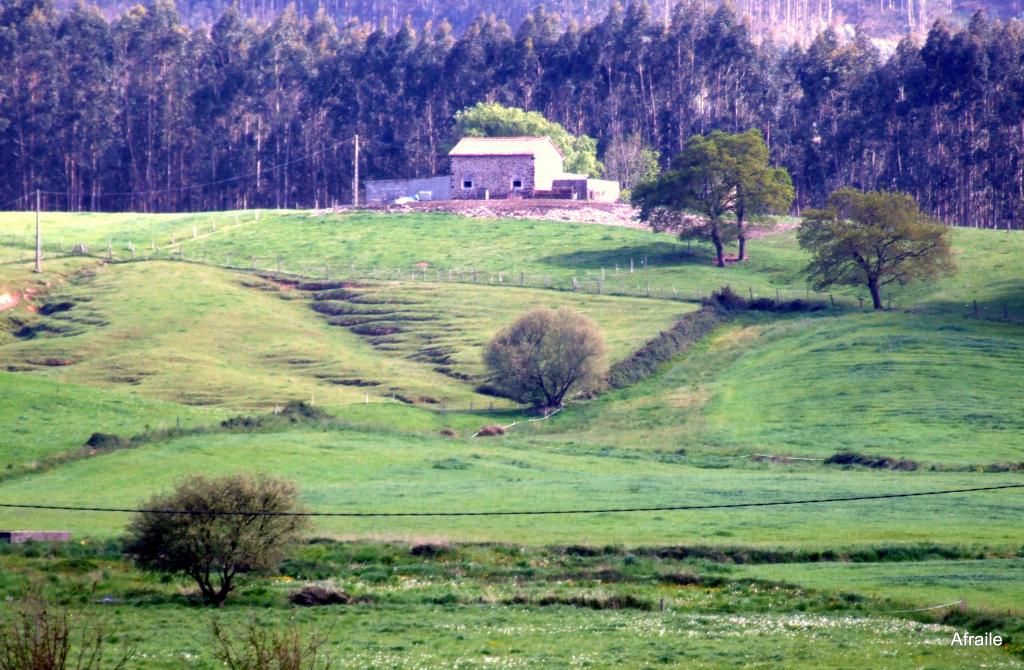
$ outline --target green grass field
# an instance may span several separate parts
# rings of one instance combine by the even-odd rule
[[[0,484],[0,499],[64,505],[135,506],[156,491],[167,489],[181,476],[198,471],[210,475],[241,471],[274,473],[297,481],[310,508],[321,511],[378,511],[539,510],[705,504],[882,494],[892,491],[918,491],[963,488],[1024,481],[1020,474],[879,472],[789,468],[770,465],[751,468],[710,469],[630,457],[567,454],[475,441],[450,440],[344,429],[190,437],[87,459],[43,473]],[[319,519],[316,532],[336,537],[441,538],[447,541],[510,541],[527,544],[573,543],[594,544],[734,544],[812,548],[822,546],[821,528],[831,528],[843,537],[828,544],[839,547],[922,542],[975,545],[1008,552],[1020,547],[1020,537],[1014,528],[1024,493],[1012,490],[957,496],[760,509],[540,517]],[[18,522],[41,528],[72,524],[75,531],[99,537],[120,534],[127,518],[120,514],[84,513],[69,519],[63,512],[0,511],[0,528]]]
[[[295,296],[262,279],[199,265],[161,262],[98,266],[80,275],[50,298],[50,302],[71,307],[31,321],[42,328],[35,337],[10,342],[0,350],[0,365],[66,382],[86,383],[107,388],[129,388],[138,394],[187,405],[265,410],[293,399],[306,399],[327,406],[351,404],[372,395],[374,400],[390,399],[392,395],[467,408],[470,403],[508,405],[473,392],[473,385],[452,377],[451,372],[475,378],[483,373],[479,352],[494,332],[528,307],[571,305],[596,319],[608,338],[613,357],[625,355],[694,306],[684,303],[484,287],[383,284],[361,292],[353,313],[363,316],[358,325],[402,326],[388,339],[361,336],[351,328],[335,326],[312,310],[309,295]]]
[[[505,282],[516,282],[521,271],[533,285],[553,284],[566,290],[577,275],[586,290],[594,291],[593,280],[604,275],[606,289],[643,293],[648,282],[659,295],[670,295],[674,286],[679,294],[691,299],[726,284],[764,296],[802,297],[807,287],[800,271],[805,261],[792,231],[750,241],[750,261],[724,270],[713,267],[711,247],[698,244],[689,247],[671,235],[624,228],[545,221],[473,219],[438,213],[385,214],[366,212],[319,215],[304,211],[260,211],[192,214],[44,214],[47,248],[54,252],[84,242],[92,253],[126,259],[133,244],[139,257],[183,251],[188,259],[248,267],[254,260],[259,267],[284,269],[320,275],[325,267],[346,277],[354,267],[359,276],[397,277],[420,271],[416,263],[427,263],[426,273],[479,270],[481,282],[497,281],[497,273],[503,272]],[[979,301],[979,313],[999,319],[1005,306],[1012,318],[1024,319],[1024,294],[1019,283],[1019,257],[1024,251],[1024,237],[1018,232],[954,229],[953,235],[958,274],[954,277],[891,291],[895,306],[958,313],[972,312],[971,300]],[[27,258],[32,244],[34,214],[27,212],[0,213],[0,243],[7,242]],[[865,289],[839,287],[833,292],[849,306],[868,296]],[[628,273],[631,258],[636,272]]]
[[[261,211],[189,215],[45,215],[48,255],[42,276],[30,272],[31,214],[0,214],[0,290],[37,296],[0,313],[0,502],[132,507],[189,473],[269,472],[295,479],[311,509],[359,511],[531,510],[710,504],[866,495],[1024,483],[1024,330],[1023,237],[1005,232],[953,230],[959,274],[895,292],[897,309],[874,314],[857,308],[856,289],[836,290],[841,308],[793,314],[743,313],[636,385],[575,402],[547,421],[532,422],[514,403],[478,392],[487,377],[479,355],[492,334],[530,306],[571,306],[596,319],[618,361],[697,306],[696,296],[723,284],[764,295],[803,296],[802,254],[791,231],[753,241],[750,263],[715,269],[706,248],[640,230],[552,222],[468,220],[446,215],[311,214]],[[348,667],[616,666],[767,667],[1019,667],[1023,492],[1007,491],[807,506],[527,517],[319,519],[314,534],[360,544],[307,545],[307,570],[285,565],[277,576],[251,578],[225,617],[239,627],[254,616],[269,627],[291,619],[319,629],[334,621],[330,639]],[[182,581],[137,573],[114,554],[66,559],[33,548],[0,552],[0,593],[15,596],[44,581],[55,598],[129,633],[150,668],[215,667],[204,636],[209,628]],[[70,529],[84,553],[121,535],[126,515],[3,509],[0,528]],[[885,613],[960,600],[1017,637],[1010,650],[949,650],[950,625],[983,626],[983,619],[942,619],[945,611],[911,615]],[[294,609],[285,602],[286,591],[315,576],[373,596],[374,603],[335,611]],[[237,430],[219,427],[227,416],[265,414],[291,400],[305,400],[327,410],[335,419]],[[909,471],[826,465],[822,460],[842,450],[916,461]],[[600,547],[584,568],[628,573],[628,579],[581,578],[556,546]],[[563,599],[629,594],[667,609],[592,609]],[[461,557],[404,567],[410,544],[439,542]],[[132,448],[90,453],[81,447],[94,431],[137,438]],[[702,547],[705,559],[675,563],[646,558],[651,547]],[[55,251],[83,242],[94,255],[126,259],[132,241],[138,262],[108,263],[97,257],[60,257]],[[299,271],[328,286],[297,286],[296,278],[249,270],[252,256],[258,267]],[[696,585],[668,587],[656,577],[669,569],[698,574]],[[490,423],[513,424],[503,438],[472,438],[478,428]],[[592,294],[604,269],[606,294],[621,286],[652,298]],[[316,547],[352,547],[361,555],[327,560]],[[793,553],[829,553],[828,561],[793,563]],[[761,558],[734,566],[732,555],[756,549]],[[192,262],[167,261],[172,235],[177,248]],[[849,554],[892,557],[859,564],[842,560]],[[143,262],[153,242],[163,259]],[[550,607],[533,603],[545,594],[557,596]],[[807,460],[759,461],[758,454]],[[89,591],[114,598],[98,606]],[[584,291],[565,290],[576,275]]]

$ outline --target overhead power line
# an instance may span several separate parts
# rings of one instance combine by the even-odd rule
[[[114,513],[149,513],[173,515],[222,516],[338,517],[354,518],[375,517],[453,517],[571,515],[615,513],[631,513],[729,509],[818,504],[893,499],[991,491],[1024,488],[1024,484],[1006,484],[993,486],[914,492],[827,498],[695,505],[676,505],[618,508],[594,508],[554,510],[439,511],[435,512],[423,511],[329,511],[325,512],[305,511],[272,512],[256,510],[188,510],[74,506],[16,503],[0,503],[0,508],[24,509],[54,511]]]

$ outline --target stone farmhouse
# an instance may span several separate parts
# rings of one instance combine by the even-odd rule
[[[366,185],[368,202],[389,202],[401,197],[438,200],[445,199],[462,200],[469,199],[548,198],[616,202],[619,196],[619,183],[612,181],[592,179],[580,174],[568,174],[563,171],[563,155],[549,137],[463,137],[449,153],[452,174],[448,177],[435,177],[427,179],[369,181]]]
[[[512,195],[532,195],[537,191],[551,191],[554,180],[563,174],[563,154],[548,137],[465,137],[449,153],[452,170],[452,199],[506,198]]]

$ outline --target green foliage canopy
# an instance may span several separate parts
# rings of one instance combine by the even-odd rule
[[[657,220],[664,217],[664,211],[677,213],[692,209],[702,215],[704,223],[696,225],[683,225],[682,237],[708,237],[715,247],[717,264],[724,267],[723,243],[733,236],[740,241],[739,260],[745,259],[746,224],[750,218],[760,219],[765,214],[785,211],[793,203],[794,191],[788,172],[783,168],[774,168],[768,165],[768,151],[758,130],[752,129],[733,135],[716,130],[708,135],[691,135],[680,153],[673,159],[671,169],[655,180],[638,185],[631,200],[640,207],[642,220]],[[725,216],[734,215],[735,225],[730,232],[725,228]]]
[[[234,589],[234,579],[239,572],[271,569],[277,565],[308,524],[305,517],[282,515],[297,510],[297,489],[290,481],[274,477],[235,475],[213,479],[197,476],[185,478],[172,493],[153,497],[133,519],[129,527],[125,551],[143,568],[156,571],[184,573],[196,581],[205,601],[220,607]],[[166,513],[181,510],[182,514]]]
[[[480,102],[455,114],[456,134],[460,137],[517,136],[545,136],[550,138],[563,154],[565,172],[585,174],[590,177],[598,177],[604,168],[597,158],[597,144],[595,139],[585,135],[573,136],[560,124],[548,120],[542,114],[500,104]]]
[[[825,209],[808,211],[798,234],[799,245],[813,254],[805,272],[818,291],[833,285],[866,285],[870,291],[874,309],[882,309],[881,288],[892,283],[905,284],[913,280],[930,278],[953,271],[948,229],[932,220],[920,211],[914,199],[908,194],[877,191],[863,192],[853,189],[841,189],[832,194]]]
[[[492,384],[507,396],[536,407],[558,407],[568,394],[595,390],[605,379],[607,372],[607,347],[602,333],[591,319],[567,307],[556,310],[541,308],[524,313],[514,323],[497,333],[486,349],[483,359],[492,373]]]

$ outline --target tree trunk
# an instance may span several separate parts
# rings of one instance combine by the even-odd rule
[[[871,295],[874,309],[879,310],[883,309],[883,306],[880,294],[880,290],[877,279],[868,279],[868,285]]]
[[[746,235],[744,220],[744,214],[742,209],[737,209],[737,223],[738,245],[738,261],[742,261],[746,259],[745,251]]]
[[[719,267],[725,267],[722,240],[717,225],[717,224],[711,226],[711,239],[716,251],[716,265]]]

